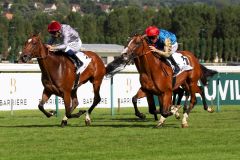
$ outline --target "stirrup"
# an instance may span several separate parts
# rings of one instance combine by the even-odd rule
[[[76,67],[76,74],[79,74],[81,70],[81,67]]]
[[[180,68],[176,73],[176,70],[174,70],[173,75],[173,77],[177,76],[180,71]]]

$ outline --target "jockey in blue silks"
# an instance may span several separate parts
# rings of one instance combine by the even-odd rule
[[[84,64],[83,63],[76,55],[77,52],[80,51],[82,43],[82,42],[77,31],[72,28],[71,26],[64,24],[60,24],[60,23],[56,21],[52,21],[48,26],[48,32],[51,34],[51,38],[46,46],[50,51],[54,51],[63,50],[74,62],[77,67],[76,71],[77,75],[80,71],[80,67]],[[63,41],[61,44],[53,45],[57,40],[58,38],[62,40]]]
[[[154,26],[150,26],[146,28],[145,32],[151,45],[149,46],[152,52],[155,52],[164,57],[170,60],[170,61],[174,67],[174,75],[178,75],[177,74],[180,70],[179,66],[178,65],[174,59],[172,55],[172,54],[176,52],[178,48],[177,38],[176,38],[175,34],[163,29],[160,29]]]

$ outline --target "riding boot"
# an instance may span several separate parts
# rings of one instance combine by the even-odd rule
[[[71,56],[71,58],[74,62],[74,63],[76,66],[77,67],[76,72],[77,74],[81,71],[79,70],[80,68],[83,64],[83,63],[76,55],[72,50],[68,50],[67,53],[70,58]]]
[[[178,65],[172,56],[171,54],[168,58],[174,67],[174,76],[178,74],[177,73],[181,70],[180,69]]]

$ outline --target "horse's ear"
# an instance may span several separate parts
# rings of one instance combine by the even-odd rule
[[[41,32],[40,32],[37,34],[40,39],[41,36]]]
[[[147,36],[148,35],[144,34],[143,33],[142,38],[146,38]]]

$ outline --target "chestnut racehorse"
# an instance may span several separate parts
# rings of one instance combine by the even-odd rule
[[[189,106],[184,108],[184,112],[182,122],[182,127],[188,127],[188,123],[187,120],[190,112],[193,108],[196,103],[196,93],[203,95],[203,90],[197,85],[199,79],[205,84],[207,83],[207,78],[217,73],[217,72],[208,69],[200,64],[195,56],[191,52],[187,51],[181,51],[182,55],[187,57],[193,69],[188,71],[185,71],[178,75],[175,80],[173,78],[173,72],[171,67],[166,63],[158,57],[150,50],[149,45],[146,40],[144,36],[138,35],[134,35],[123,52],[127,59],[133,59],[140,76],[141,91],[145,93],[147,97],[152,97],[152,95],[157,95],[159,100],[161,117],[156,127],[161,127],[164,123],[166,118],[176,112],[175,108],[171,108],[172,104],[172,92],[180,86],[183,85],[191,97]],[[173,86],[173,80],[175,81]]]
[[[100,101],[101,100],[99,92],[106,70],[102,60],[96,53],[89,51],[84,52],[87,56],[91,58],[91,61],[86,69],[81,74],[79,78],[75,72],[75,67],[71,60],[61,51],[55,52],[49,51],[42,42],[39,35],[34,35],[26,41],[21,55],[19,61],[25,63],[33,58],[37,58],[38,63],[40,67],[42,74],[42,82],[44,89],[42,94],[42,98],[38,106],[40,110],[48,117],[52,117],[53,113],[49,112],[44,109],[44,105],[53,94],[63,98],[65,107],[65,116],[62,121],[61,126],[64,127],[67,123],[67,118],[77,118],[81,115],[87,111],[81,110],[79,112],[74,114],[72,113],[74,109],[78,106],[77,91],[78,87],[90,80],[93,86],[94,98],[93,102],[91,106],[88,110],[85,119],[86,125],[90,125],[91,121],[90,116],[91,112]]]

